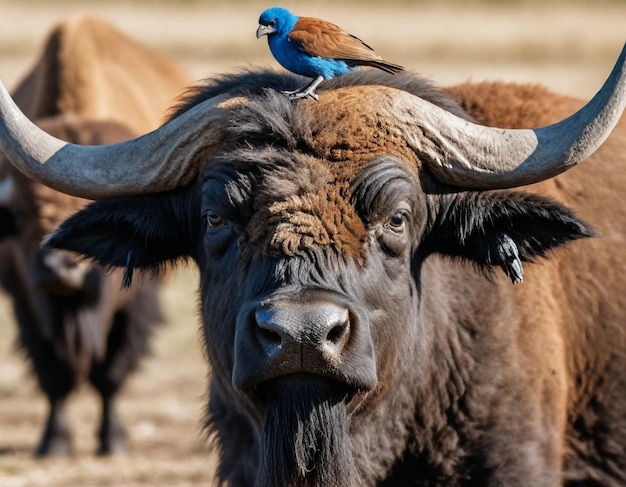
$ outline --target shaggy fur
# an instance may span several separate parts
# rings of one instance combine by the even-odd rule
[[[349,485],[355,482],[354,467],[349,453],[350,447],[345,409],[342,404],[346,393],[330,384],[319,384],[309,379],[296,379],[283,384],[272,384],[267,391],[267,411],[263,433],[264,437],[260,473],[256,485],[278,487],[289,485]]]
[[[207,422],[219,451],[218,483],[233,486],[493,486],[622,485],[626,480],[624,309],[625,266],[626,210],[620,193],[626,185],[626,172],[614,169],[624,162],[624,124],[582,165],[554,179],[520,190],[475,192],[442,185],[403,148],[401,139],[371,138],[372,127],[353,115],[355,106],[324,106],[324,91],[351,84],[386,84],[411,91],[459,115],[495,125],[525,127],[554,122],[572,113],[580,103],[534,87],[498,84],[462,86],[443,92],[410,73],[391,76],[369,70],[332,79],[320,91],[320,102],[291,103],[274,90],[292,90],[302,82],[292,75],[252,71],[220,78],[193,92],[174,112],[174,116],[219,93],[248,94],[250,101],[229,113],[220,155],[204,163],[198,184],[160,195],[128,197],[94,203],[65,222],[48,241],[48,245],[83,253],[105,265],[126,266],[129,248],[137,268],[155,269],[188,254],[200,267],[203,331],[212,374]],[[326,323],[324,312],[329,309],[348,319]],[[300,340],[302,352],[283,352],[291,340]],[[138,217],[150,211],[150,222]]]

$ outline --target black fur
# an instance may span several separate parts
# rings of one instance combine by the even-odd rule
[[[104,409],[101,418],[98,452],[102,454],[125,451],[127,447],[125,430],[117,416],[115,401],[120,389],[131,372],[136,369],[140,360],[148,353],[148,344],[157,324],[163,320],[158,302],[156,281],[147,281],[135,289],[127,306],[114,313],[112,324],[105,318],[109,304],[103,300],[101,291],[95,303],[80,296],[58,297],[44,293],[33,293],[39,309],[32,309],[32,300],[18,284],[20,278],[10,271],[2,275],[2,284],[12,297],[19,333],[19,342],[30,361],[39,383],[50,404],[49,418],[36,451],[38,455],[62,455],[72,452],[72,444],[69,420],[65,413],[67,398],[87,379],[101,396]],[[102,270],[94,269],[92,278],[100,286],[104,278]]]
[[[256,483],[259,487],[308,486],[351,485],[355,483],[355,472],[350,452],[350,442],[345,409],[343,402],[346,394],[339,388],[334,392],[332,384],[318,383],[310,378],[297,378],[278,384],[272,384],[267,391],[267,412],[263,431],[264,437],[260,473]]]

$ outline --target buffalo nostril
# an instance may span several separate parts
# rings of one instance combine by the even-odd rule
[[[327,334],[321,345],[321,351],[325,361],[330,364],[337,366],[340,362],[345,349],[347,347],[349,338],[351,331],[350,322],[347,313],[339,319],[335,321],[335,323],[329,327]]]
[[[345,322],[334,326],[327,334],[326,340],[334,345],[338,345],[342,342],[345,337],[349,332],[349,323]]]
[[[257,339],[263,350],[269,355],[276,355],[285,346],[286,332],[285,327],[277,320],[274,312],[270,310],[258,309],[254,315],[252,325]]]
[[[259,326],[257,328],[257,336],[262,346],[268,351],[275,351],[281,348],[282,343],[282,339],[281,335],[277,332],[271,329]]]

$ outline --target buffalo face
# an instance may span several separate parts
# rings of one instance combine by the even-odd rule
[[[200,260],[202,275],[203,315],[210,361],[223,373],[218,401],[232,395],[258,431],[263,431],[262,460],[263,485],[292,485],[297,479],[313,475],[322,483],[331,479],[338,485],[349,485],[352,474],[348,417],[364,413],[380,394],[397,381],[399,338],[408,334],[416,291],[411,275],[410,262],[414,238],[424,224],[425,204],[417,197],[415,176],[398,162],[363,167],[356,178],[350,175],[338,176],[320,160],[272,151],[264,155],[239,153],[237,161],[220,162],[210,167],[203,177],[201,214],[204,225],[204,244]],[[341,451],[344,458],[337,461],[336,454]]]

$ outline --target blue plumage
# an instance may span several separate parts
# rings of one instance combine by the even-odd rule
[[[336,25],[319,19],[296,16],[284,8],[274,7],[266,10],[260,15],[256,38],[267,35],[270,49],[277,61],[287,70],[313,79],[311,83],[296,91],[285,93],[293,99],[309,97],[316,99],[315,89],[323,80],[344,74],[361,65],[371,66],[392,73],[402,71],[402,67],[383,60],[372,48],[356,37],[344,31]]]

